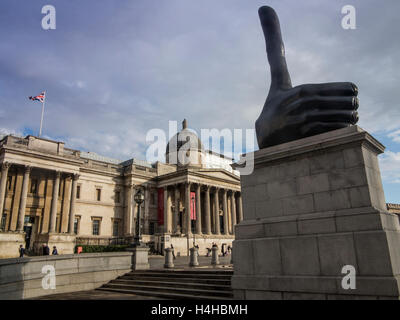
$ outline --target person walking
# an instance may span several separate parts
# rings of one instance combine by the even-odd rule
[[[172,246],[170,246],[172,250],[173,259],[175,260],[176,258],[174,251],[174,248],[172,244],[170,245]]]
[[[25,247],[24,249],[23,245],[20,245],[19,250],[19,256],[20,258],[24,257],[25,251]]]
[[[53,246],[52,256],[53,255],[58,255],[58,252],[56,246]]]

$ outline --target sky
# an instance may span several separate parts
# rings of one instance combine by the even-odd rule
[[[400,44],[398,40],[400,0],[350,0],[272,0],[268,1],[250,0],[152,0],[109,0],[105,1],[87,0],[0,0],[0,134],[37,135],[39,130],[41,104],[26,99],[45,90],[47,95],[43,131],[43,137],[66,142],[66,147],[95,152],[102,155],[124,160],[134,157],[144,159],[148,145],[145,140],[147,132],[155,127],[168,131],[168,120],[175,120],[179,123],[186,118],[190,127],[199,132],[203,128],[252,129],[268,94],[270,79],[264,40],[257,13],[258,7],[269,4],[276,10],[280,19],[288,66],[293,85],[342,81],[353,81],[359,88],[359,126],[366,130],[386,146],[386,152],[379,158],[387,202],[400,203],[400,111],[397,94],[399,89],[400,65],[396,60],[400,55]],[[56,10],[56,30],[42,30],[42,6],[52,4]],[[356,30],[342,29],[342,8],[346,5],[353,5],[356,10]]]

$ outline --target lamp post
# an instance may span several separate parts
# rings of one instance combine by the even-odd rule
[[[144,195],[142,189],[139,189],[134,196],[134,199],[135,201],[138,205],[138,212],[136,224],[136,230],[133,245],[135,247],[140,247],[144,245],[141,242],[141,228],[140,224],[141,214],[141,205],[144,201]]]

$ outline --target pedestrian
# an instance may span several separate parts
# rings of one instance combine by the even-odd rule
[[[42,253],[44,255],[49,255],[49,246],[48,248],[47,244],[43,244],[43,248]]]
[[[225,251],[225,244],[222,244],[221,250],[222,256],[225,256],[226,252]]]
[[[22,246],[24,245],[20,245],[19,250],[19,256],[20,258],[24,257],[25,251],[24,247]]]
[[[171,245],[171,246],[173,258],[175,261],[176,257],[174,252],[174,248],[172,244]]]
[[[58,252],[56,246],[53,246],[52,256],[53,255],[58,255]]]

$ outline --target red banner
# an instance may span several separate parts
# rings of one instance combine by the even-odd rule
[[[191,192],[190,195],[190,200],[191,216],[191,220],[196,220],[196,194],[195,192]]]
[[[158,225],[164,225],[164,190],[163,188],[159,188],[158,191]]]

